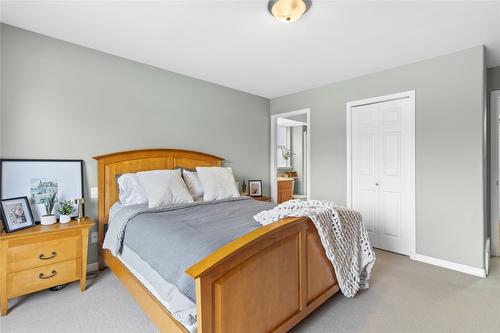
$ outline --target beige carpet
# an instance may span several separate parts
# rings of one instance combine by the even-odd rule
[[[479,278],[421,263],[411,261],[406,257],[377,250],[377,261],[372,277],[371,288],[358,294],[354,299],[348,299],[339,294],[328,301],[294,329],[293,333],[354,332],[398,332],[500,332],[500,258],[493,259],[488,279]],[[86,292],[80,294],[77,282],[58,292],[46,291],[13,300],[9,303],[11,309],[8,316],[0,318],[0,333],[85,332],[157,332],[153,326],[114,276],[109,271],[105,271],[91,284]]]

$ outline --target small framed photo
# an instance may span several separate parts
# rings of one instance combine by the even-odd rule
[[[1,200],[1,208],[3,225],[6,232],[11,232],[16,231],[34,226],[35,222],[32,213],[28,199],[25,195],[24,197],[21,197]]]
[[[249,180],[248,183],[249,195],[253,197],[261,197],[262,195],[262,181],[260,180]]]

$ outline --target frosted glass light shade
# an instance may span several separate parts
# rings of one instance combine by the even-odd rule
[[[269,0],[268,5],[268,9],[271,14],[277,19],[282,22],[289,23],[297,20],[310,8],[311,4],[311,0]]]

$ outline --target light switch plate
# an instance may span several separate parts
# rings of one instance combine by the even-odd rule
[[[98,241],[98,233],[96,232],[92,232],[91,235],[91,243],[97,243]]]
[[[93,199],[97,199],[98,197],[98,188],[96,187],[91,187],[90,190],[90,198]]]

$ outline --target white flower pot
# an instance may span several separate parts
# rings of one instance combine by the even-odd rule
[[[41,216],[40,221],[42,225],[51,225],[56,223],[57,221],[55,215],[43,215],[45,216]]]
[[[69,223],[71,220],[71,216],[69,215],[60,215],[59,220],[60,223],[62,224]]]

